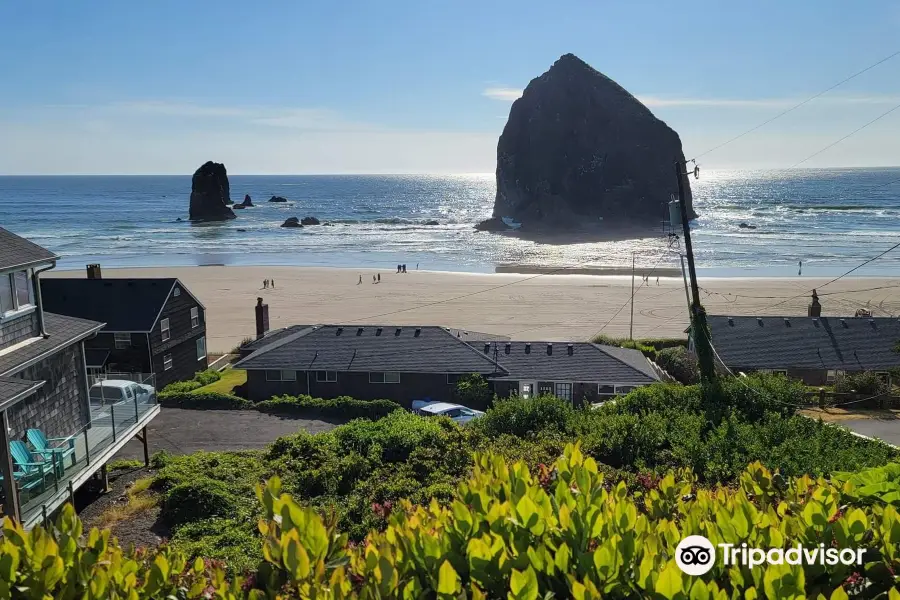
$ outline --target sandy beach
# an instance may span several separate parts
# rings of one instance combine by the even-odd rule
[[[178,277],[207,309],[208,347],[211,352],[225,352],[255,334],[254,307],[259,296],[270,306],[270,325],[273,329],[295,324],[346,323],[400,325],[435,324],[465,330],[505,335],[522,340],[583,341],[601,332],[613,336],[629,335],[631,277],[559,274],[479,274],[415,271],[397,275],[394,270],[288,267],[207,267],[103,269],[103,278],[148,277]],[[709,313],[733,315],[804,315],[809,301],[808,292],[831,278],[700,278],[703,301]],[[634,337],[681,337],[688,322],[685,288],[682,277],[653,277],[644,285],[638,275],[634,305]],[[846,278],[819,291],[824,316],[852,316],[857,309],[868,307],[875,316],[900,315],[900,278]],[[85,277],[84,271],[49,271],[44,277]],[[275,289],[262,289],[265,278],[275,279]],[[381,273],[381,282],[373,285],[372,276]]]

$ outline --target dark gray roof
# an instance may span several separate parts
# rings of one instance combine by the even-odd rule
[[[40,339],[0,356],[0,376],[17,373],[24,368],[23,366],[43,355],[65,347],[82,339],[103,328],[103,323],[91,321],[44,312],[45,328],[49,337]]]
[[[881,370],[900,366],[900,354],[892,350],[900,340],[900,320],[893,318],[845,317],[821,317],[817,319],[792,316],[743,317],[709,316],[708,320],[714,347],[725,364],[731,368],[766,369],[804,368],[846,370]]]
[[[506,341],[511,340],[509,336],[500,335],[461,329],[451,328],[450,330],[453,335],[467,342],[501,341]]]
[[[494,357],[495,346],[498,363],[509,373],[494,379],[513,380],[529,380],[650,384],[658,380],[648,361],[639,351],[587,343],[571,343],[572,355],[568,353],[569,343],[529,342],[521,341],[492,343],[485,342],[470,342],[471,346],[486,356]],[[552,346],[552,351],[548,355],[548,346]],[[526,353],[526,348],[530,344],[530,352]],[[488,346],[488,354],[483,352]]]
[[[246,351],[255,350],[284,338],[286,336],[296,332],[314,326],[312,325],[293,325],[283,328],[269,331],[261,338],[253,341],[241,346],[242,352]]]
[[[106,323],[105,330],[116,332],[150,332],[178,279],[172,278],[85,279],[75,278],[48,278],[40,280],[44,308],[57,313]]]
[[[249,356],[235,363],[235,368],[252,369],[282,369],[335,371],[425,373],[474,373],[491,374],[498,370],[495,364],[442,327],[432,326],[392,326],[324,325],[302,328],[298,327],[261,347]]]
[[[46,249],[1,227],[0,228],[0,270],[18,267],[24,267],[57,260],[58,256]]]
[[[11,406],[38,390],[44,383],[43,381],[34,381],[22,379],[0,378],[0,411]]]

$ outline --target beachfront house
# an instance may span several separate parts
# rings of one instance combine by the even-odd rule
[[[473,348],[496,360],[505,372],[492,375],[491,382],[497,397],[553,395],[579,404],[596,402],[627,393],[636,388],[659,381],[659,376],[645,356],[636,350],[589,343],[566,343],[488,340],[469,343]]]
[[[87,278],[49,278],[40,282],[45,305],[49,310],[70,316],[106,322],[100,333],[86,343],[88,372],[93,380],[103,378],[126,378],[153,385],[159,390],[173,382],[192,378],[194,374],[208,367],[207,355],[205,307],[177,278],[102,278],[100,265],[87,265]]]
[[[0,494],[1,514],[19,519],[27,528],[50,515],[130,439],[142,432],[146,452],[146,424],[160,411],[151,398],[116,406],[90,403],[84,345],[104,327],[104,323],[45,311],[39,275],[55,266],[58,257],[51,252],[0,227],[0,419]]]
[[[756,317],[708,316],[712,342],[722,363],[735,373],[763,372],[780,373],[813,386],[831,385],[840,374],[864,371],[874,371],[889,379],[891,370],[900,367],[900,353],[894,351],[900,341],[900,321],[897,317],[845,316],[822,316],[822,307],[814,291],[807,316],[760,316]]]
[[[283,394],[330,398],[348,396],[360,399],[391,399],[409,408],[414,400],[454,401],[456,384],[461,376],[477,373],[485,377],[499,396],[554,394],[578,404],[600,400],[659,380],[648,361],[637,351],[586,344],[554,344],[545,342],[465,341],[462,331],[436,326],[348,325],[295,326],[267,333],[253,343],[244,346],[241,359],[233,366],[247,370],[246,396],[251,400],[259,401]]]

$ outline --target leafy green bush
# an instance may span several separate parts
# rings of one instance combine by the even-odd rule
[[[225,572],[232,576],[242,574],[257,567],[263,559],[262,550],[262,542],[258,534],[256,522],[251,519],[217,518],[219,517],[185,523],[177,528],[169,541],[172,548],[184,554],[188,561],[214,556],[224,562]]]
[[[834,391],[840,393],[857,393],[871,396],[888,393],[890,390],[887,382],[875,373],[871,371],[864,371],[860,372],[848,373],[840,375],[835,379],[834,386]]]
[[[253,406],[258,411],[266,413],[311,418],[335,418],[343,420],[360,418],[377,419],[382,418],[394,411],[402,408],[398,403],[388,400],[359,400],[349,397],[341,397],[330,399],[314,398],[304,395],[296,397],[285,395],[273,397],[269,400],[257,403]]]
[[[476,410],[484,410],[490,405],[493,395],[490,385],[480,374],[474,373],[459,378],[455,388],[455,398],[457,402],[463,405]]]
[[[243,409],[252,409],[254,405],[248,400],[229,394],[214,392],[164,392],[158,394],[158,401],[160,405],[168,407],[190,409],[224,410]]]
[[[692,354],[684,347],[680,346],[665,348],[656,353],[655,362],[677,381],[686,385],[692,385],[698,383],[700,378],[699,364],[696,357]]]
[[[508,434],[523,437],[544,432],[566,432],[575,412],[571,402],[552,396],[542,396],[526,399],[518,397],[498,399],[486,414],[471,422],[472,427],[489,436]]]
[[[178,393],[187,393],[197,389],[202,386],[198,381],[193,380],[174,382],[164,387],[161,393],[163,394]]]
[[[206,370],[195,373],[193,380],[201,385],[201,387],[215,382],[221,380],[221,374],[217,371],[213,369],[206,369]]]
[[[161,515],[169,525],[175,526],[214,517],[233,517],[239,507],[239,502],[224,483],[205,477],[200,477],[177,485],[168,490],[164,498]]]

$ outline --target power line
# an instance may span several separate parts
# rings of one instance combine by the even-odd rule
[[[900,55],[900,50],[897,51],[842,80],[828,88],[814,95],[754,127],[700,154],[694,157],[695,160],[727,145],[757,130],[770,123],[807,104],[813,100],[829,92],[872,69],[893,58]]]
[[[785,170],[789,170],[794,169],[800,165],[815,157],[852,136],[859,132],[900,108],[900,104],[897,104],[887,111],[832,143],[791,166]]]

